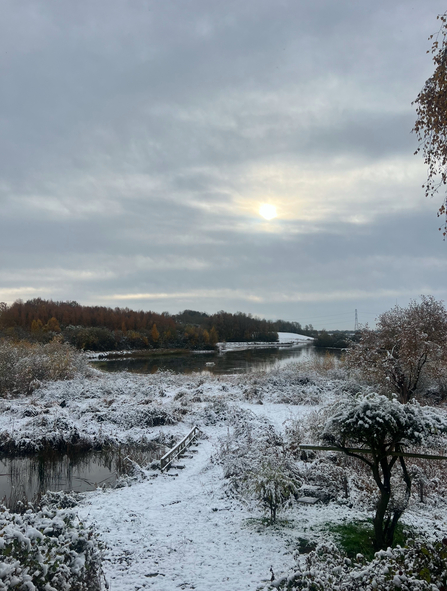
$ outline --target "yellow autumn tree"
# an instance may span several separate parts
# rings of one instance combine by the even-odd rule
[[[157,328],[155,322],[151,330],[151,339],[154,344],[158,344],[159,340],[160,334]]]
[[[43,325],[40,319],[36,320],[33,320],[31,324],[31,331],[33,334],[41,332],[43,329]]]
[[[61,330],[58,321],[55,317],[51,317],[45,327],[45,329],[51,332],[61,332]]]
[[[218,334],[216,328],[213,326],[210,331],[209,334],[209,341],[212,346],[214,346],[217,344],[218,340]]]

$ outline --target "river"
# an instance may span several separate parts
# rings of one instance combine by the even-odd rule
[[[179,355],[169,355],[134,358],[104,359],[91,362],[92,366],[102,371],[113,372],[126,371],[143,374],[153,374],[159,371],[169,370],[174,372],[187,374],[195,372],[218,375],[250,373],[260,371],[270,371],[281,367],[293,361],[305,361],[317,356],[325,356],[328,350],[316,348],[311,345],[306,344],[287,348],[271,348],[236,350],[223,352],[197,353],[193,352]],[[340,350],[330,350],[330,352],[339,355]]]

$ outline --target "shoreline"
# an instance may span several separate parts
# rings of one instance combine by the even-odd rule
[[[131,358],[140,358],[162,356],[172,356],[194,354],[223,354],[226,352],[246,350],[250,349],[287,348],[302,347],[312,345],[314,340],[312,337],[308,337],[301,335],[297,338],[293,338],[290,333],[277,333],[284,336],[273,342],[258,341],[238,342],[218,342],[214,348],[206,350],[202,349],[198,350],[177,348],[178,349],[143,349],[99,352],[85,351],[87,358],[91,360]]]

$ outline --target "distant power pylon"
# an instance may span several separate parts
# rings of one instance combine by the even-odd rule
[[[357,309],[355,309],[355,323],[354,330],[355,332],[359,330],[358,317]]]

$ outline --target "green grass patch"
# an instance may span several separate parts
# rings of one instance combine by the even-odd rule
[[[299,537],[297,540],[298,544],[297,548],[300,554],[307,554],[315,550],[317,546],[317,542],[316,541],[312,541],[306,538]]]
[[[340,524],[328,524],[327,530],[334,534],[335,541],[340,548],[345,551],[349,558],[355,558],[358,553],[362,554],[368,561],[373,559],[375,552],[373,546],[373,527],[371,521],[356,521]],[[394,537],[393,547],[398,545],[405,546],[407,538],[415,536],[409,530],[408,526],[398,523]]]

